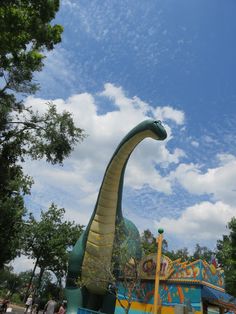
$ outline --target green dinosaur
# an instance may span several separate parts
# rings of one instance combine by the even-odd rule
[[[150,120],[145,120],[132,129],[124,138],[118,146],[113,155],[106,169],[105,174],[99,192],[96,204],[90,220],[84,232],[75,245],[70,255],[66,285],[67,313],[72,314],[77,313],[79,307],[95,310],[99,310],[104,313],[114,313],[115,296],[108,292],[109,276],[107,269],[112,266],[112,256],[117,225],[121,225],[124,233],[128,235],[127,245],[129,246],[130,254],[137,258],[141,258],[141,251],[140,236],[138,230],[132,222],[123,218],[121,206],[124,176],[125,169],[129,158],[135,147],[144,139],[148,137],[158,140],[163,140],[168,136],[160,121]],[[78,278],[86,285],[79,289],[77,282]],[[102,280],[97,280],[97,278],[102,278]]]

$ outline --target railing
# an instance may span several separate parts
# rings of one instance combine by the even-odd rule
[[[98,314],[103,314],[103,313],[99,311],[95,311],[90,309],[84,308],[80,308],[79,306],[77,314],[95,314],[100,313]]]

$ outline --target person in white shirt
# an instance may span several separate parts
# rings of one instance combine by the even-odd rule
[[[31,311],[32,304],[33,300],[32,295],[29,295],[29,296],[26,301],[25,305],[25,309],[24,313],[28,313],[27,312]]]
[[[47,314],[54,314],[56,310],[57,304],[56,302],[52,297],[47,303],[44,308],[44,313]]]

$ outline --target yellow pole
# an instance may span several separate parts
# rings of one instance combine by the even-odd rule
[[[156,265],[155,282],[154,299],[153,314],[157,314],[158,310],[159,300],[159,291],[160,273],[161,260],[162,248],[163,234],[164,230],[162,229],[158,229],[159,236],[158,236],[156,240],[158,247],[157,257],[156,261]]]

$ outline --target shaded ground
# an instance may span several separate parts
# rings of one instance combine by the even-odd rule
[[[13,304],[11,304],[7,307],[13,309],[11,310],[13,311],[9,312],[9,314],[11,313],[13,314],[23,314],[24,312],[24,307]],[[41,314],[44,312],[40,311],[39,310],[39,314]]]

